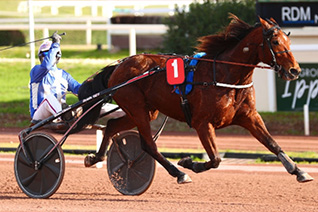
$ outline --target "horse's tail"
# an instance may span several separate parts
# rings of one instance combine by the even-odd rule
[[[111,66],[107,66],[102,69],[101,70],[101,71],[92,78],[91,77],[83,82],[79,89],[78,94],[78,99],[81,100],[86,98],[96,93],[108,88],[108,82],[111,75],[117,66],[118,65],[113,65]]]
[[[82,84],[79,89],[78,95],[78,99],[81,100],[87,98],[92,95],[108,88],[108,81],[111,75],[117,66],[118,65],[114,65],[110,66],[107,66],[102,69],[99,73],[92,78],[85,80]],[[73,129],[72,129],[71,133],[75,133],[80,131],[88,125],[90,125],[95,124],[99,117],[101,108],[103,104],[104,103],[100,103],[100,104],[90,111],[83,117],[81,119],[77,124],[77,126]],[[86,104],[82,107],[83,109],[83,113],[89,109],[92,106],[99,100],[95,100],[90,103]],[[112,99],[109,97],[104,97],[105,101],[104,102],[110,101]]]

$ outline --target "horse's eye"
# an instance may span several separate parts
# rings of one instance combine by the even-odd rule
[[[279,42],[276,40],[275,40],[271,42],[275,45],[279,45]]]

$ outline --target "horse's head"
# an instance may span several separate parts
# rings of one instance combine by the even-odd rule
[[[297,79],[301,71],[301,69],[298,63],[295,59],[290,49],[290,40],[287,34],[283,32],[274,19],[266,20],[259,18],[263,29],[263,38],[264,38],[262,51],[264,52],[260,53],[264,57],[262,61],[266,63],[271,65],[271,66],[283,79],[288,81]]]

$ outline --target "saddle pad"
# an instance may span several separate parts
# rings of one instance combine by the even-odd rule
[[[193,89],[193,85],[188,83],[192,83],[193,81],[194,72],[191,68],[191,71],[188,71],[186,78],[186,80],[185,95],[189,94],[192,90]],[[194,55],[193,58],[200,58],[207,54],[205,52],[201,52]],[[192,59],[189,64],[190,67],[196,66],[198,62],[198,60],[194,59]],[[181,94],[181,92],[178,87],[174,86],[175,90],[175,93],[180,94]]]

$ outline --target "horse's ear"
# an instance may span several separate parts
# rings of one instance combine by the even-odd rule
[[[274,20],[276,19],[270,18],[270,22],[271,21],[277,25],[279,24]]]
[[[260,22],[262,25],[263,29],[270,29],[271,27],[271,25],[265,20],[260,17],[259,18]]]

